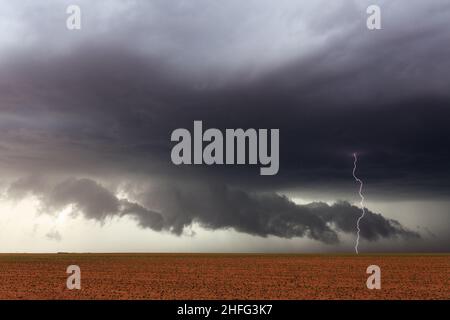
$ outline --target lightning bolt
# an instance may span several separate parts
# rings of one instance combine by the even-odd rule
[[[359,195],[361,199],[360,204],[360,205],[362,212],[361,216],[358,219],[356,224],[357,230],[357,235],[355,247],[356,254],[359,254],[358,250],[360,235],[360,222],[363,217],[364,217],[365,213],[364,201],[364,197],[362,193],[363,185],[363,181],[356,176],[355,172],[357,168],[357,162],[358,158],[356,153],[353,153],[354,161],[353,176],[356,182],[360,183],[359,191]]]

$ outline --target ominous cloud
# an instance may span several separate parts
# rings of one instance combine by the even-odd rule
[[[45,188],[36,189],[36,177],[23,179],[11,185],[8,191],[8,196],[17,199],[18,196],[33,195],[38,197],[42,203],[42,212],[55,213],[71,205],[75,213],[79,212],[89,219],[95,219],[102,222],[109,217],[129,215],[136,219],[140,226],[158,231],[165,230],[179,235],[195,222],[208,229],[224,229],[233,228],[234,230],[262,237],[275,236],[283,238],[306,237],[330,244],[339,243],[339,232],[355,233],[355,222],[361,213],[360,209],[345,202],[340,202],[330,205],[323,203],[313,203],[306,205],[297,205],[285,197],[274,193],[252,194],[220,185],[193,185],[181,187],[169,186],[153,188],[137,195],[145,205],[118,198],[110,191],[96,182],[89,179],[69,179]],[[420,238],[419,234],[406,229],[397,221],[385,218],[368,210],[364,222],[361,226],[361,236],[370,241],[391,237]]]
[[[298,205],[277,194],[330,191],[333,195],[354,186],[351,174],[352,152],[359,152],[361,162],[358,172],[373,199],[448,199],[450,188],[450,96],[448,88],[450,74],[450,4],[447,0],[378,1],[382,9],[382,30],[373,32],[366,29],[366,8],[373,1],[260,1],[134,1],[78,1],[82,10],[82,30],[71,32],[65,28],[65,8],[71,1],[37,1],[21,3],[0,1],[0,173],[6,182],[15,181],[9,192],[10,197],[22,198],[28,193],[40,196],[47,211],[52,212],[72,203],[87,218],[102,221],[111,216],[132,215],[142,227],[179,234],[195,221],[210,229],[231,228],[258,236],[309,237],[327,243],[336,243],[339,232],[351,233],[359,210],[348,203]],[[256,166],[174,166],[170,160],[170,133],[177,128],[192,128],[193,120],[202,120],[205,127],[226,128],[280,128],[280,172],[274,177],[260,177]],[[362,227],[362,236],[369,240],[392,237],[418,237],[398,222],[369,211]],[[130,190],[147,181],[164,184],[151,192],[136,193],[135,201],[120,199],[111,191],[116,184],[129,183]],[[37,174],[47,177],[21,180],[17,177]],[[95,181],[105,182],[106,188]]]
[[[65,20],[44,4],[17,7],[10,5],[10,19],[21,12],[29,18],[22,19],[16,32],[29,33],[27,47],[5,45],[1,46],[0,81],[1,102],[0,141],[2,170],[6,174],[16,171],[85,174],[129,173],[212,179],[264,189],[284,189],[323,185],[337,185],[347,181],[351,152],[358,151],[364,158],[364,175],[374,191],[390,195],[395,188],[401,197],[414,197],[418,191],[437,197],[445,196],[450,188],[448,169],[450,137],[450,98],[448,92],[450,57],[449,47],[441,44],[450,42],[450,5],[445,1],[414,1],[407,5],[400,1],[383,2],[383,31],[370,33],[365,27],[365,2],[337,1],[332,5],[316,2],[283,1],[276,5],[264,1],[241,3],[213,4],[209,1],[179,2],[169,5],[162,1],[113,3],[107,6],[81,2],[86,19],[80,33],[49,27]],[[193,120],[203,120],[206,127],[229,128],[280,128],[281,166],[278,176],[262,181],[251,167],[178,168],[171,165],[169,135],[177,127],[191,128]],[[120,23],[112,25],[115,16],[121,16]],[[43,15],[32,15],[35,9]]]

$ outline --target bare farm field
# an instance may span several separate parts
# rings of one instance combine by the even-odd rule
[[[339,255],[251,254],[138,254],[0,254],[0,299],[450,299],[450,255]],[[366,286],[366,267],[375,264],[381,268],[381,281],[382,285],[380,290],[369,290]],[[67,290],[66,285],[66,268],[70,265],[78,265],[81,270],[81,290]]]

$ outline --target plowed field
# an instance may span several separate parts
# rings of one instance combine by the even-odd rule
[[[179,254],[0,254],[0,299],[450,299],[450,255],[309,255]],[[70,265],[78,265],[81,269],[81,290],[67,290],[66,285],[66,268]],[[366,286],[366,267],[375,264],[381,268],[381,290],[369,290]]]

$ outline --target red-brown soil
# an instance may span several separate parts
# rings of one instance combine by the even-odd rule
[[[450,255],[288,255],[248,254],[0,254],[0,299],[450,299]],[[81,290],[70,291],[66,287],[66,267],[73,264],[81,267]],[[366,268],[373,264],[381,267],[381,290],[368,290],[366,286]]]

